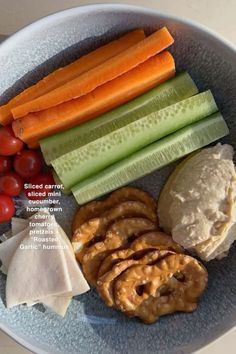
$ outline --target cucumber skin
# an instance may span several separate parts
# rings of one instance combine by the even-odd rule
[[[192,152],[209,144],[221,138],[229,133],[226,123],[219,112],[207,118],[184,128],[154,143],[126,158],[107,168],[98,174],[83,181],[72,188],[72,192],[78,203],[83,204],[112,191],[171,163],[187,155]]]
[[[52,170],[52,174],[56,185],[60,185],[63,184],[58,176],[54,170]],[[71,193],[71,191],[69,190],[63,189],[62,192],[64,195],[70,195]]]
[[[150,114],[94,141],[82,147],[60,157],[52,162],[54,168],[65,188],[70,189],[76,184],[89,177],[99,172],[110,165],[128,156],[144,147],[165,136],[216,112],[218,110],[213,95],[209,90],[207,91],[186,99],[156,112]]]
[[[198,93],[197,87],[187,71],[179,74],[175,77],[159,85],[153,89],[129,102],[103,115],[78,126],[73,128],[41,140],[40,145],[45,161],[49,165],[54,160],[60,156],[80,147],[106,134],[150,113],[163,108],[184,99],[192,96]]]

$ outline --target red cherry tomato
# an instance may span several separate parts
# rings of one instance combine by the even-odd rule
[[[21,192],[23,190],[24,184],[24,180],[16,173],[14,172],[10,172],[0,177],[0,191],[9,196],[18,196]]]
[[[50,173],[42,173],[38,175],[29,179],[25,185],[24,191],[28,199],[33,200],[42,200],[47,198],[48,197],[48,193],[52,191],[54,187],[55,183],[53,177]],[[29,185],[29,188],[26,188],[27,185]]]
[[[32,150],[28,149],[30,150],[24,150],[18,153],[15,158],[14,161],[14,168],[15,170],[21,177],[26,178],[30,178],[36,176],[40,171],[43,165],[43,160],[39,152]]]
[[[24,144],[20,139],[16,138],[12,129],[10,126],[5,126],[7,127],[1,127],[0,130],[0,155],[7,156],[15,155],[17,152],[21,151],[24,145]]]
[[[13,200],[9,196],[5,195],[0,195],[0,223],[6,222],[10,220],[14,215],[15,211],[15,206]]]
[[[11,170],[12,166],[12,161],[10,157],[6,156],[0,156],[0,173],[10,172],[9,171]]]

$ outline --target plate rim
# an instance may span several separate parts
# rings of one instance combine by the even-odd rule
[[[39,28],[45,24],[62,18],[68,17],[77,13],[86,13],[89,8],[90,11],[97,10],[112,10],[116,11],[120,10],[131,11],[138,13],[144,13],[148,15],[152,15],[155,14],[167,19],[173,20],[183,24],[185,24],[195,28],[215,39],[233,51],[234,54],[236,54],[236,46],[222,35],[206,26],[196,21],[173,15],[166,12],[151,8],[146,7],[127,4],[117,3],[99,3],[95,4],[90,4],[77,6],[69,8],[64,10],[58,11],[48,15],[44,16],[39,19],[28,24],[12,34],[0,44],[0,50],[6,50],[12,46],[16,40],[23,36],[31,29],[31,33]]]
[[[155,15],[178,22],[178,23],[185,24],[198,30],[226,47],[236,56],[236,46],[230,41],[215,31],[200,23],[199,22],[170,14],[164,11],[159,11],[158,9],[142,6],[120,3],[98,3],[94,4],[81,5],[58,11],[40,18],[24,26],[5,39],[0,44],[0,51],[8,50],[15,46],[15,43],[26,35],[29,31],[31,32],[36,31],[46,24],[66,17],[70,17],[71,15],[87,13],[87,11],[106,11],[110,10],[117,11],[121,10],[139,13],[149,15]],[[13,331],[2,323],[0,318],[0,330],[11,338],[17,343],[26,349],[37,354],[53,354],[39,347],[28,342],[23,338],[14,333]],[[206,350],[212,344],[231,332],[236,329],[236,324],[228,330],[225,330],[221,335],[211,340],[203,346],[194,350],[192,353],[200,353],[202,349]]]

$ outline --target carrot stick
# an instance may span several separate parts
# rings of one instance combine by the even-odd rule
[[[151,58],[137,67],[117,78],[99,87],[85,96],[70,101],[37,113],[31,113],[24,117],[14,121],[12,126],[17,137],[30,144],[31,147],[36,147],[40,139],[58,132],[68,129],[98,116],[134,98],[175,75],[175,64],[172,56],[169,52],[165,51],[164,52]]]
[[[88,71],[71,81],[44,95],[24,104],[12,109],[12,112],[15,119],[21,117],[31,112],[37,112],[60,104],[73,99],[83,96],[109,81],[114,79],[137,66],[163,50],[173,43],[173,38],[165,27],[119,54],[111,58],[94,68]]]
[[[145,34],[143,29],[138,29],[124,35],[119,39],[111,42],[95,50],[88,54],[83,56],[70,64],[56,70],[41,80],[36,84],[28,88],[8,102],[8,103],[0,107],[0,124],[5,125],[10,123],[13,119],[11,109],[19,105],[30,101],[62,85],[89,70],[95,67],[113,56],[118,54],[137,43],[145,38]]]

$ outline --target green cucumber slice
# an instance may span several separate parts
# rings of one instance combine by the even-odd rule
[[[54,160],[60,156],[78,148],[92,141],[142,117],[150,113],[161,109],[198,93],[197,87],[190,76],[187,72],[183,72],[172,79],[156,87],[148,92],[137,98],[95,119],[66,131],[46,138],[40,141],[40,146],[46,163],[49,164]]]
[[[226,123],[219,112],[211,116],[184,128],[144,148],[125,159],[120,161],[88,179],[83,181],[72,188],[72,191],[78,203],[83,204],[127,184],[156,170],[161,168],[174,161],[221,138],[229,133]]]
[[[185,126],[204,118],[218,110],[213,96],[210,91],[206,91],[177,103],[161,110],[150,114],[85,145],[62,156],[52,162],[54,168],[65,188],[69,189],[83,180],[97,173],[112,164],[126,157],[157,140]]]
[[[60,179],[54,170],[52,170],[52,174],[56,185],[62,185],[62,183]],[[71,194],[71,190],[63,189],[61,190],[64,195],[69,195]]]

